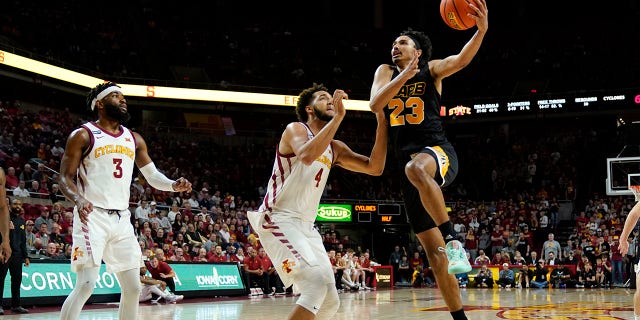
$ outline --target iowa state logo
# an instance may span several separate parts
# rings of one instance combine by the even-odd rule
[[[292,272],[292,268],[295,267],[296,263],[295,261],[291,261],[288,259],[287,259],[282,262],[282,264],[281,269],[286,273],[288,274]]]

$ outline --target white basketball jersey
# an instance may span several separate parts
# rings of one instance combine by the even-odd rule
[[[319,203],[324,190],[333,161],[333,151],[330,144],[321,156],[308,166],[299,160],[294,154],[288,155],[281,155],[277,149],[272,174],[268,182],[266,195],[259,211],[271,211],[273,216],[289,216],[307,221],[314,222],[316,218]],[[309,139],[313,138],[313,134],[305,124],[308,133]]]
[[[105,209],[112,209],[123,210],[129,208],[130,188],[135,160],[136,141],[131,131],[122,126],[117,136],[103,130],[94,123],[85,123],[82,127],[88,131],[91,139],[90,149],[83,156],[78,171],[78,188],[79,193],[97,207]]]

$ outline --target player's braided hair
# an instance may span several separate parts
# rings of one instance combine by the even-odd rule
[[[418,66],[422,69],[431,58],[432,52],[432,44],[430,39],[425,33],[408,28],[407,30],[401,32],[400,35],[408,36],[414,40],[417,44],[416,48],[422,50],[422,53],[419,59]]]
[[[296,107],[296,113],[299,121],[304,122],[308,121],[308,116],[306,112],[306,106],[310,105],[311,101],[313,98],[313,94],[319,91],[329,91],[323,84],[314,83],[312,87],[305,89],[299,94]]]
[[[117,84],[112,82],[106,82],[97,85],[88,92],[86,96],[86,104],[87,110],[92,111],[91,106],[93,99],[95,99],[98,95],[99,94],[106,89],[113,86],[117,86]]]

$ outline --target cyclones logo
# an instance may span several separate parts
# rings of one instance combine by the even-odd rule
[[[295,261],[289,261],[289,259],[287,259],[283,261],[282,260],[282,264],[281,269],[288,274],[292,272],[292,268],[295,267],[296,263]]]
[[[83,257],[84,253],[85,252],[81,251],[79,247],[75,247],[73,251],[72,258],[73,261],[77,261],[78,259],[78,257]]]

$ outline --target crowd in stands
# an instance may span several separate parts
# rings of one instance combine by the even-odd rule
[[[615,254],[616,240],[633,202],[628,196],[603,197],[594,192],[584,204],[576,200],[578,165],[574,157],[568,155],[582,152],[574,149],[578,135],[562,134],[557,138],[547,135],[532,139],[525,135],[498,143],[499,136],[492,138],[490,155],[477,157],[476,167],[492,168],[490,176],[475,168],[456,186],[445,191],[454,225],[474,265],[536,265],[536,258],[548,265],[575,264],[575,285],[593,286],[619,284],[628,278],[630,265],[637,253],[633,249],[627,258]],[[151,156],[158,160],[157,166],[170,177],[185,176],[191,179],[195,188],[190,194],[158,191],[147,185],[142,175],[137,174],[131,185],[131,202],[132,219],[141,249],[146,257],[154,257],[160,248],[166,261],[216,262],[233,260],[242,263],[261,251],[260,244],[246,218],[247,210],[258,209],[263,188],[260,184],[269,170],[273,145],[260,148],[253,145],[225,146],[207,146],[205,139],[197,143],[167,139],[160,133],[151,131],[148,135]],[[69,259],[71,252],[72,207],[65,207],[64,197],[57,188],[57,172],[66,136],[83,121],[66,111],[44,108],[37,111],[22,110],[19,102],[2,102],[2,123],[0,141],[0,165],[6,170],[9,195],[22,201],[28,236],[27,244],[32,258]],[[370,257],[375,248],[362,248],[362,241],[338,230],[332,225],[323,235],[326,249],[333,259],[340,290],[366,289],[371,286],[371,267],[377,263],[387,263],[387,257]],[[326,198],[352,198],[385,201],[402,201],[401,194],[397,193],[392,169],[380,178],[369,180],[362,175],[353,175],[338,171],[325,193]],[[398,246],[388,262],[394,265],[398,283],[434,285],[424,250],[418,245],[399,244],[408,247],[400,255]],[[472,200],[469,181],[493,184],[491,201]],[[574,205],[575,221],[573,225],[562,225],[558,214],[560,201],[568,201]],[[341,133],[347,139],[358,140],[364,147],[366,143],[357,124],[351,124]],[[265,292],[282,289],[276,280],[262,280]],[[554,240],[551,233],[563,234],[562,245],[547,246],[547,241]],[[535,275],[527,272],[523,279],[523,287],[537,282]],[[590,267],[595,270],[596,280],[590,278]],[[186,172],[177,172],[176,167],[185,168]],[[474,153],[462,147],[461,152]]]

